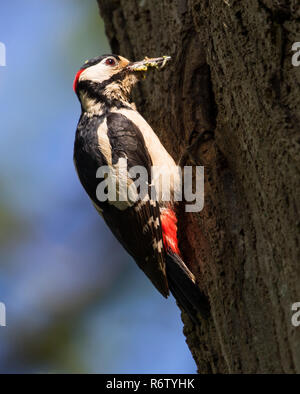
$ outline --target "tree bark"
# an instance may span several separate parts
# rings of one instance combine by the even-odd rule
[[[300,327],[294,327],[291,322],[291,304],[300,300],[299,211],[299,181],[300,67],[292,67],[292,43],[300,40],[300,11],[296,1],[253,0],[246,2],[231,0],[216,1],[206,0],[98,0],[113,53],[120,54],[132,60],[165,55],[173,56],[164,72],[149,73],[146,80],[138,86],[134,97],[138,108],[159,136],[171,155],[178,160],[188,143],[192,130],[195,135],[206,129],[214,130],[214,138],[201,144],[195,152],[199,165],[205,165],[205,205],[201,213],[189,214],[182,212],[179,219],[180,247],[185,260],[195,275],[200,287],[210,299],[212,317],[195,327],[186,315],[182,313],[186,338],[200,373],[300,373]]]

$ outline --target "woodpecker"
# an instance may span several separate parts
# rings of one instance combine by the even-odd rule
[[[156,188],[159,177],[153,181],[149,178],[147,182],[147,192],[143,199],[134,202],[130,200],[122,202],[116,200],[98,201],[96,190],[100,180],[95,176],[99,167],[106,166],[117,170],[121,159],[126,158],[128,171],[134,166],[143,166],[151,175],[151,167],[161,168],[165,175],[171,178],[171,191],[173,196],[181,186],[178,167],[150,126],[136,109],[130,98],[132,88],[142,78],[149,67],[161,68],[170,58],[163,57],[132,62],[121,56],[109,54],[97,57],[85,62],[75,76],[73,87],[81,104],[81,115],[78,123],[74,146],[74,163],[80,181],[95,207],[120,243],[133,258],[163,296],[168,297],[170,290],[177,301],[189,315],[193,321],[197,321],[197,311],[207,318],[209,311],[209,303],[197,285],[194,276],[183,261],[178,247],[177,230],[177,220],[174,201],[165,202],[160,194],[154,201],[150,192],[150,187]]]

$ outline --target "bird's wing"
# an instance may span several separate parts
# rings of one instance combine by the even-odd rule
[[[158,204],[155,200],[151,200],[151,187],[150,182],[152,162],[146,148],[142,134],[137,126],[124,115],[116,113],[111,113],[107,115],[107,136],[109,140],[111,149],[111,164],[116,170],[121,158],[126,159],[128,172],[134,166],[143,166],[147,171],[147,176],[145,188],[146,192],[142,200],[140,199],[135,202],[130,201],[126,204],[112,201],[108,203],[100,205],[104,219],[118,240],[133,257],[139,266],[146,274],[159,291],[166,297],[169,293],[168,283],[166,275],[165,254],[160,218],[160,209]]]
[[[103,116],[96,116],[90,117],[86,114],[82,114],[77,127],[74,148],[74,164],[79,178],[82,185],[94,204],[97,202],[96,191],[99,181],[96,176],[97,170],[98,168],[107,164],[106,158],[99,148],[98,135],[98,131],[103,125],[105,120]]]

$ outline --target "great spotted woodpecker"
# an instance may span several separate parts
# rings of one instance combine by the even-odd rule
[[[80,181],[96,208],[119,241],[164,297],[168,297],[170,291],[195,322],[197,311],[206,316],[209,311],[209,304],[195,282],[195,278],[182,260],[178,246],[177,231],[177,220],[173,201],[165,202],[159,197],[155,200],[151,198],[150,187],[157,187],[155,179],[151,186],[151,178],[147,182],[148,193],[144,198],[134,202],[130,201],[124,203],[116,200],[98,201],[96,190],[101,179],[96,177],[97,169],[102,166],[118,167],[121,158],[126,158],[128,171],[134,166],[143,166],[151,175],[151,165],[161,169],[171,180],[171,192],[175,193],[181,186],[178,169],[173,159],[168,153],[150,126],[136,110],[134,104],[129,101],[132,88],[149,65],[159,67],[167,61],[166,57],[145,60],[133,63],[123,57],[115,55],[103,55],[87,61],[76,74],[73,87],[80,101],[82,111],[77,128],[74,149],[74,162]]]

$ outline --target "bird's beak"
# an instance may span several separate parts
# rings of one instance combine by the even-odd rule
[[[128,64],[127,69],[127,70],[132,72],[139,71],[147,71],[149,67],[153,67],[155,68],[162,69],[165,65],[171,58],[170,56],[162,56],[164,57],[153,58],[149,58],[145,57],[145,59],[141,61],[130,63]]]

